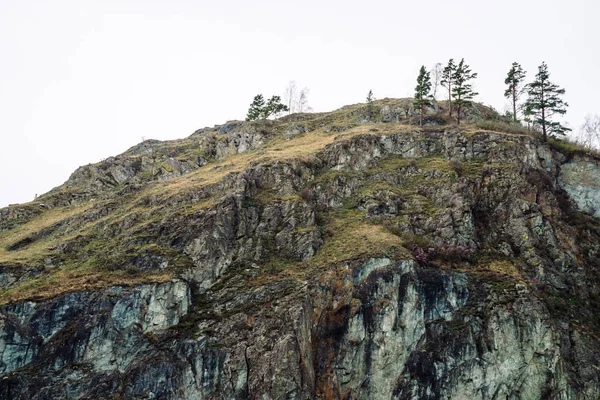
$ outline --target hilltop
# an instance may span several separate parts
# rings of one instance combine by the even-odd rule
[[[94,278],[97,288],[106,277],[108,284],[113,284],[115,279],[124,283],[136,282],[135,272],[144,272],[142,280],[163,280],[176,274],[175,268],[160,268],[162,253],[171,251],[173,238],[156,240],[161,234],[159,224],[167,217],[167,224],[183,222],[184,218],[209,210],[220,201],[228,198],[237,189],[235,181],[256,170],[295,168],[322,160],[315,159],[331,144],[344,142],[361,135],[381,135],[403,133],[413,136],[446,128],[446,118],[441,110],[433,111],[422,128],[414,126],[415,120],[410,100],[385,100],[377,101],[380,114],[374,122],[367,119],[364,105],[347,106],[330,113],[295,114],[278,119],[248,122],[237,121],[198,130],[186,139],[167,141],[147,140],[117,156],[79,168],[65,183],[30,203],[0,209],[0,268],[12,276],[11,281],[22,280],[29,285],[13,286],[20,299],[29,295],[38,298],[45,296],[44,286],[52,286],[51,296],[57,293],[56,280],[67,283],[62,275],[67,271],[74,283],[67,291],[89,283],[78,279],[81,274],[84,279]],[[255,197],[263,199],[301,195],[302,190],[276,188],[277,182],[267,182]],[[477,106],[470,118],[480,122],[500,117],[487,107]],[[487,132],[476,125],[465,125],[463,132],[469,135]],[[0,298],[8,299],[11,292],[4,292]],[[498,121],[498,127],[510,126]],[[523,128],[515,126],[518,131],[527,132]],[[154,277],[148,273],[161,272]]]
[[[274,120],[236,121],[198,130],[185,139],[161,142],[149,139],[115,157],[78,168],[64,184],[28,203],[0,209],[0,359],[4,398],[255,398],[524,398],[591,398],[600,391],[600,255],[600,168],[596,155],[556,139],[546,144],[522,126],[510,123],[489,107],[474,103],[458,127],[446,115],[444,101],[429,109],[420,127],[410,99],[386,99],[374,102],[377,117],[369,118],[364,104],[351,105],[332,112],[293,114]]]

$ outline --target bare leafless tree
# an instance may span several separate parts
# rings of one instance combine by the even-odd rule
[[[283,99],[284,104],[288,107],[288,115],[296,111],[295,108],[297,101],[297,86],[295,81],[290,81],[284,92]]]
[[[437,89],[439,86],[442,78],[443,68],[441,63],[435,63],[430,72],[433,92],[432,95],[435,100],[436,98]]]
[[[309,89],[306,87],[298,91],[298,87],[295,81],[290,81],[284,92],[283,97],[283,102],[288,108],[288,113],[290,114],[300,112],[307,112],[311,110],[311,107],[308,106],[308,99]]]
[[[580,144],[586,147],[591,148],[600,149],[600,116],[588,114],[585,118],[584,121],[579,130],[576,137],[576,141]]]
[[[308,105],[308,99],[309,89],[307,88],[303,88],[300,92],[297,99],[296,107],[296,111],[299,112],[306,112],[311,110],[311,109]]]

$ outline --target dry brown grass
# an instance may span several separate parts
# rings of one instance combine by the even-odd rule
[[[53,253],[52,248],[58,244],[69,241],[80,235],[89,235],[101,223],[111,222],[118,223],[128,217],[142,216],[160,212],[162,201],[189,191],[194,191],[219,182],[229,174],[238,173],[253,165],[293,159],[305,159],[322,150],[329,144],[363,134],[386,134],[412,132],[415,127],[398,124],[375,124],[359,125],[340,134],[328,133],[320,129],[288,139],[278,137],[266,143],[264,148],[231,156],[225,159],[212,162],[194,171],[169,181],[151,183],[143,190],[130,198],[112,213],[61,236],[51,235],[38,239],[19,250],[7,251],[7,247],[25,238],[30,237],[54,224],[87,211],[95,203],[51,209],[25,224],[0,235],[0,262],[18,265],[42,264],[45,258]],[[0,304],[27,299],[43,299],[78,290],[94,290],[113,285],[130,285],[147,282],[163,281],[171,278],[171,274],[146,274],[142,276],[98,269],[88,263],[57,268],[40,277],[24,283],[16,287],[0,292]],[[339,220],[333,217],[328,228],[334,234],[308,266],[318,266],[355,258],[364,255],[389,251],[402,251],[402,241],[381,227],[347,216]],[[215,205],[217,198],[208,198],[178,211],[192,212]],[[140,205],[143,198],[156,197],[158,206],[149,208]]]
[[[94,222],[84,228],[87,232],[100,222],[111,219],[117,222],[135,213],[143,211],[137,204],[144,198],[155,196],[164,200],[189,192],[196,191],[206,186],[218,183],[229,174],[241,172],[250,166],[262,163],[295,159],[304,159],[322,150],[329,144],[363,134],[380,134],[405,133],[414,130],[413,126],[377,123],[358,126],[340,134],[329,134],[320,129],[287,140],[280,136],[266,144],[265,148],[234,155],[222,160],[215,161],[187,174],[168,181],[152,183],[128,203],[110,215]],[[5,251],[6,247],[55,223],[87,210],[92,205],[88,204],[84,206],[75,206],[50,210],[29,222],[0,236],[0,262],[25,262],[40,259],[51,252],[47,249],[55,243],[48,239],[41,239],[20,250],[12,252]],[[186,212],[192,212],[207,208],[215,204],[217,199],[209,198],[192,205]],[[72,237],[83,232],[74,232]]]
[[[57,223],[82,213],[91,208],[92,203],[51,209],[34,218],[25,224],[14,229],[0,234],[0,263],[9,263],[14,262],[19,263],[38,259],[49,253],[48,247],[50,247],[51,238],[41,238],[35,241],[31,244],[21,249],[9,252],[6,248],[17,242],[33,235]]]
[[[112,272],[96,270],[91,267],[73,268],[66,267],[38,278],[26,282],[20,285],[6,290],[0,291],[0,305],[13,302],[27,300],[41,300],[51,298],[68,293],[78,291],[98,290],[110,286],[130,286],[145,283],[157,283],[166,282],[174,277],[169,273],[134,275],[130,275],[125,272]]]
[[[492,272],[496,274],[506,276],[511,278],[518,282],[522,282],[524,281],[523,277],[521,273],[516,267],[513,263],[507,260],[488,260],[474,266],[474,270],[479,271],[488,272]]]
[[[372,256],[390,254],[401,252],[405,252],[401,238],[387,231],[383,226],[366,223],[362,223],[344,227],[340,229],[332,240],[328,241],[310,263],[315,266],[322,266],[339,263],[348,260],[360,258],[364,256]],[[407,252],[406,257],[410,258]]]
[[[512,123],[496,120],[481,120],[466,125],[470,128],[477,130],[477,129],[496,133],[509,134],[517,136],[532,136],[534,132],[530,132],[525,126],[520,125],[516,123]]]
[[[248,285],[259,286],[271,282],[286,279],[302,281],[314,273],[320,273],[324,270],[330,268],[337,271],[344,262],[360,260],[372,257],[390,257],[396,259],[413,259],[412,255],[404,246],[404,242],[402,238],[392,233],[383,226],[371,223],[365,218],[365,214],[352,210],[337,210],[327,217],[325,243],[315,256],[308,260],[293,262],[282,260],[273,260],[266,265],[266,269],[273,269],[277,271],[262,275],[250,281]]]
[[[358,126],[340,134],[327,133],[320,129],[300,135],[288,140],[282,137],[275,138],[267,143],[264,148],[233,155],[221,160],[211,162],[202,167],[180,177],[164,182],[157,182],[139,195],[139,197],[154,195],[167,198],[178,195],[184,191],[191,191],[220,182],[228,174],[241,172],[252,165],[257,165],[261,163],[281,161],[295,159],[304,159],[322,150],[328,145],[334,142],[348,139],[363,134],[373,134],[377,135],[397,133],[403,133],[414,131],[415,127],[406,125],[377,123]]]
[[[366,256],[388,255],[401,256],[411,258],[410,254],[403,246],[404,242],[400,237],[388,231],[384,226],[371,223],[364,218],[364,213],[351,210],[339,210],[327,221],[326,231],[328,236],[323,246],[319,251],[308,263],[313,267],[321,267],[338,264],[344,261],[356,259]]]

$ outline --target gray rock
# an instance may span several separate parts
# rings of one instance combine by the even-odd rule
[[[582,159],[575,159],[562,165],[560,171],[559,182],[579,208],[580,210],[594,215],[600,218],[600,166],[595,162]]]
[[[14,302],[0,307],[0,398],[28,399],[81,398],[230,399],[396,399],[595,398],[600,391],[598,257],[600,236],[595,219],[580,212],[596,212],[600,177],[593,159],[569,159],[535,138],[497,133],[460,132],[453,128],[406,132],[387,125],[385,134],[361,126],[367,134],[340,136],[308,157],[260,159],[205,186],[199,173],[170,187],[167,182],[215,160],[262,147],[273,137],[290,135],[291,125],[317,127],[326,133],[349,129],[365,118],[360,104],[334,114],[290,116],[280,121],[234,122],[198,131],[186,140],[165,142],[146,141],[122,155],[77,170],[66,184],[36,203],[0,209],[2,236],[55,206],[84,203],[88,207],[39,231],[6,241],[5,255],[39,245],[47,238],[55,242],[42,259],[0,265],[3,294],[15,295],[21,284],[85,260],[93,267],[151,279],[151,272],[171,273],[178,278],[170,282],[72,292],[43,300]],[[385,100],[377,103],[377,122],[411,118],[410,100]],[[484,118],[489,109],[475,108],[467,118]],[[362,230],[384,238],[375,244]],[[154,185],[174,190],[161,193]]]

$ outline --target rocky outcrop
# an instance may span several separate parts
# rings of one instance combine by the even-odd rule
[[[9,377],[11,372],[18,369],[34,373],[38,377],[24,384],[40,383],[35,379],[49,379],[54,372],[60,373],[57,382],[67,376],[78,376],[81,366],[90,375],[107,374],[126,370],[138,362],[152,345],[151,334],[178,324],[187,313],[191,300],[188,286],[179,280],[163,284],[141,286],[133,289],[115,287],[103,292],[76,292],[43,303],[27,302],[3,307],[0,313],[2,323],[0,327],[0,370],[4,377],[2,393],[3,398],[22,398],[20,392],[12,392]],[[65,398],[74,396],[66,392],[68,385],[53,392],[52,396]]]
[[[291,200],[259,206],[250,197],[238,203],[231,201],[216,210],[212,210],[200,216],[192,231],[181,237],[183,243],[188,243],[182,251],[191,259],[194,266],[183,275],[187,278],[195,282],[202,288],[209,288],[234,264],[247,264],[267,259],[275,255],[293,260],[304,260],[313,256],[322,245],[322,235],[315,223],[315,212],[313,208],[302,201]],[[277,249],[276,253],[272,250],[273,245]]]
[[[43,213],[48,208],[45,204],[37,202],[21,205],[13,205],[0,209],[0,232],[4,231],[8,231],[30,220]]]
[[[447,273],[417,268],[410,261],[395,266],[390,260],[372,260],[353,271],[352,288],[346,301],[342,298],[336,299],[332,313],[341,324],[331,331],[331,322],[317,329],[321,361],[317,375],[323,379],[321,386],[326,398],[412,399],[465,398],[572,398],[577,393],[593,396],[598,387],[598,380],[583,391],[570,387],[561,357],[558,328],[552,324],[543,304],[532,300],[522,285],[507,288],[503,294],[496,293],[481,282],[471,281],[465,273]],[[326,343],[334,343],[331,349]]]
[[[292,115],[273,122],[233,122],[199,131],[179,142],[146,141],[124,154],[81,169],[63,186],[36,203],[0,210],[1,275],[0,342],[0,398],[23,399],[88,398],[223,399],[593,399],[600,391],[600,273],[600,224],[595,216],[600,204],[596,161],[591,157],[570,158],[531,136],[436,127],[445,121],[441,111],[431,110],[432,126],[419,131],[401,124],[413,116],[402,114],[410,101],[381,100],[376,125],[365,119],[363,106],[351,106],[334,113]],[[214,161],[253,150],[238,169]],[[492,111],[476,106],[470,118],[481,118]],[[149,283],[156,273],[174,277]],[[94,275],[88,281],[79,270]]]
[[[54,189],[39,199],[48,207],[54,207],[75,204],[101,196],[110,195],[110,191],[123,185],[139,186],[152,181],[167,181],[183,175],[201,167],[211,160],[224,158],[261,147],[266,139],[271,135],[272,123],[268,121],[242,122],[232,121],[224,125],[199,130],[186,139],[171,141],[146,140],[118,156],[105,159],[96,164],[88,164],[77,169],[64,184]]]
[[[190,320],[180,319],[186,314],[189,295],[184,282],[128,290],[114,288],[102,294],[79,293],[39,304],[30,303],[4,308],[2,332],[3,398],[57,398],[110,397],[119,392],[123,397],[179,399],[228,398],[370,398],[374,399],[455,398],[592,398],[600,387],[597,372],[579,366],[578,377],[587,379],[579,385],[570,380],[567,353],[587,353],[590,341],[577,335],[566,341],[560,339],[571,327],[555,325],[545,306],[522,285],[509,285],[500,292],[482,280],[470,278],[468,273],[439,271],[420,267],[413,261],[395,262],[389,259],[372,259],[362,264],[341,266],[323,282],[312,287],[294,285],[282,295],[278,286],[264,291],[260,296],[238,293],[239,298],[228,301],[245,303],[245,313],[222,314],[222,321],[189,336]],[[220,298],[220,308],[228,304]]]
[[[600,209],[598,208],[600,204],[600,167],[596,161],[581,159],[574,159],[562,165],[559,180],[561,185],[569,195],[572,200],[576,203],[580,210],[594,215],[600,218]]]

